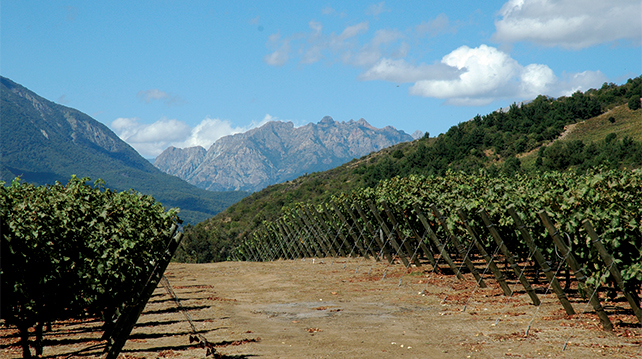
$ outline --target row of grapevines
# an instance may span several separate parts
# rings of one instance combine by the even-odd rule
[[[512,251],[525,259],[531,256],[528,247],[516,231],[514,221],[507,211],[509,205],[514,205],[537,245],[551,261],[563,262],[537,212],[544,210],[553,221],[590,278],[588,283],[595,285],[610,280],[610,273],[593,247],[581,223],[588,219],[600,234],[607,249],[615,258],[629,292],[638,293],[642,280],[642,171],[612,170],[600,168],[581,175],[571,172],[559,172],[543,173],[535,176],[493,177],[484,174],[472,175],[450,172],[442,177],[416,175],[381,181],[375,188],[366,188],[334,197],[331,204],[322,204],[309,211],[310,205],[299,203],[285,208],[277,226],[266,222],[264,228],[253,233],[247,241],[237,248],[237,258],[250,258],[264,260],[311,255],[333,255],[339,251],[353,253],[370,249],[377,254],[382,245],[371,237],[383,221],[389,230],[394,227],[391,218],[385,214],[383,203],[387,204],[403,237],[412,238],[425,232],[415,208],[416,204],[427,218],[431,227],[442,240],[448,237],[430,209],[433,203],[445,214],[448,229],[465,241],[471,240],[456,210],[461,209],[468,217],[481,236],[482,244],[492,253],[495,246],[480,216],[480,211],[486,211],[500,234]],[[378,219],[370,209],[370,203],[374,203],[380,213]]]
[[[343,195],[341,200],[356,201],[364,206],[367,199],[377,203],[384,201],[390,203],[400,218],[407,217],[416,228],[421,228],[413,208],[413,203],[417,203],[426,214],[430,213],[430,204],[436,204],[445,213],[450,230],[465,237],[465,230],[455,210],[460,208],[483,229],[483,224],[477,212],[481,210],[487,211],[497,228],[512,248],[527,255],[526,245],[515,232],[513,220],[506,210],[509,204],[514,204],[533,236],[538,247],[547,251],[550,259],[555,260],[554,246],[537,214],[541,210],[545,210],[571,245],[573,253],[584,265],[594,284],[610,279],[610,275],[592,245],[581,224],[586,219],[592,223],[621,270],[628,290],[638,291],[642,280],[642,171],[596,169],[582,176],[572,172],[552,172],[535,176],[491,177],[483,174],[473,175],[452,172],[442,177],[411,176],[382,181],[378,186]],[[433,228],[440,232],[440,228],[433,218]]]
[[[93,187],[85,183],[90,179],[73,177],[66,185],[36,186],[15,179],[9,187],[0,186],[0,213],[2,220],[2,316],[6,324],[14,324],[23,332],[34,326],[60,319],[88,316],[102,316],[106,323],[111,322],[144,285],[156,262],[163,254],[171,225],[180,222],[176,209],[165,211],[164,207],[152,198],[133,191],[117,192],[104,188],[102,180],[97,180]]]

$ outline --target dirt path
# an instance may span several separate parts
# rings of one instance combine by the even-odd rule
[[[603,332],[595,315],[587,313],[579,319],[566,317],[554,295],[543,295],[545,287],[539,288],[543,305],[538,309],[529,303],[529,297],[522,291],[507,299],[493,280],[488,279],[489,288],[476,289],[473,281],[458,282],[453,276],[430,274],[429,266],[406,272],[402,266],[363,260],[341,258],[332,263],[332,259],[259,263],[171,264],[166,275],[200,335],[216,345],[216,352],[226,358],[491,358],[505,357],[630,358],[642,357],[642,330],[624,302],[609,303],[607,308],[617,326],[615,335]],[[207,352],[189,340],[192,328],[165,288],[159,286],[143,313],[121,357],[134,358],[147,357],[203,358]],[[100,356],[100,347],[77,353],[81,349],[100,344],[99,322],[57,324],[46,338],[45,356],[87,357]],[[20,356],[15,330],[3,329],[0,349],[3,359]],[[577,311],[581,313],[587,304],[579,298],[571,298]],[[528,338],[523,334],[533,319]],[[568,339],[566,351],[561,350]]]

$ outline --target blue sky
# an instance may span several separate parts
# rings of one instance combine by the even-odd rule
[[[1,6],[0,73],[46,98],[80,110],[109,126],[145,157],[153,158],[170,145],[181,147],[200,145],[208,148],[218,137],[247,130],[270,120],[293,121],[297,126],[320,121],[326,114],[338,121],[365,119],[375,127],[390,125],[410,133],[419,130],[435,135],[466,119],[542,94],[556,97],[611,82],[619,84],[642,73],[642,4],[639,0],[623,1],[581,0],[553,0],[353,2],[251,1],[29,1],[3,0]]]

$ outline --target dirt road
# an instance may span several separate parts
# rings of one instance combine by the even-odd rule
[[[627,303],[619,301],[606,303],[611,319],[616,325],[615,333],[603,332],[597,318],[579,296],[570,298],[577,312],[586,314],[567,317],[553,294],[544,295],[546,288],[543,284],[537,288],[543,304],[537,309],[521,288],[508,300],[493,279],[487,279],[488,288],[477,288],[474,281],[458,281],[454,276],[433,274],[427,266],[406,271],[403,266],[360,259],[330,259],[260,263],[171,264],[166,275],[185,312],[179,310],[176,302],[163,286],[158,287],[140,319],[121,357],[132,358],[200,358],[205,357],[207,350],[190,341],[193,331],[185,313],[190,317],[197,333],[214,345],[215,352],[223,358],[486,358],[512,357],[533,358],[545,357],[565,358],[633,358],[642,357],[642,329],[630,312]],[[45,357],[89,357],[101,355],[99,321],[78,323],[57,323],[46,337]],[[15,330],[3,329],[0,352],[4,358],[20,357]],[[523,336],[532,320],[528,336]]]

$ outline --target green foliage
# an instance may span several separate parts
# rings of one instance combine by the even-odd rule
[[[515,234],[512,218],[505,212],[508,204],[514,204],[535,237],[538,247],[548,250],[551,259],[552,242],[536,214],[540,210],[545,210],[572,243],[574,255],[584,264],[593,284],[608,279],[610,275],[590,243],[581,223],[585,219],[591,221],[610,253],[614,256],[630,290],[639,290],[642,279],[642,221],[642,170],[628,171],[599,168],[578,176],[575,172],[549,172],[537,176],[489,177],[483,174],[471,175],[460,173],[449,173],[444,177],[432,177],[414,176],[383,181],[371,190],[363,190],[352,193],[348,199],[360,201],[369,198],[376,202],[385,201],[392,203],[399,213],[412,213],[411,203],[419,203],[426,213],[430,212],[428,205],[434,203],[448,211],[448,223],[454,229],[462,227],[454,210],[461,207],[483,227],[476,213],[482,209],[487,211],[500,231],[505,234],[504,238],[511,238],[511,248],[522,248],[521,252],[526,258],[528,251],[524,250],[525,246]]]
[[[208,242],[208,246],[190,248],[188,239],[180,251],[198,253],[201,248],[217,251],[199,255],[201,259],[226,260],[227,246],[234,246],[239,243],[264,221],[272,221],[279,216],[281,210],[294,206],[299,202],[321,203],[332,196],[366,187],[375,187],[383,180],[414,175],[431,176],[443,176],[449,171],[476,174],[483,170],[489,177],[514,174],[535,175],[540,171],[574,169],[578,174],[600,164],[612,168],[633,168],[641,165],[639,151],[640,143],[624,137],[630,133],[639,132],[639,114],[623,109],[631,97],[638,96],[642,88],[642,77],[627,80],[625,85],[605,84],[601,88],[556,99],[540,96],[528,104],[511,106],[507,111],[498,111],[461,123],[435,138],[425,137],[409,143],[404,143],[361,158],[329,171],[311,174],[283,184],[275,185],[247,197],[224,212],[185,231],[187,238],[199,238],[197,242]],[[607,132],[592,141],[580,141],[567,144],[559,138],[565,127],[607,112],[617,120],[618,133],[622,140],[609,142],[605,140]],[[530,151],[534,153],[532,160],[520,155]],[[624,116],[638,117],[632,120],[624,120]],[[182,258],[197,258],[186,255]]]
[[[628,96],[640,88],[640,77],[622,86],[605,86],[598,90],[590,90],[585,93],[577,92],[570,96],[556,99],[540,96],[530,103],[519,106],[513,103],[507,111],[496,111],[484,116],[477,115],[471,120],[452,127],[444,134],[439,135],[431,146],[416,145],[415,151],[411,151],[398,161],[383,160],[366,168],[361,170],[366,179],[366,185],[373,186],[379,181],[396,175],[405,176],[412,174],[435,175],[444,175],[448,169],[473,173],[496,159],[491,155],[483,155],[488,152],[511,161],[504,169],[509,173],[518,169],[515,160],[510,160],[514,155],[535,149],[543,144],[556,138],[564,131],[565,126],[597,116],[614,105],[626,103]]]
[[[0,186],[0,213],[2,220],[2,294],[1,312],[7,324],[15,324],[22,330],[35,324],[90,315],[99,315],[108,320],[121,309],[145,283],[156,263],[164,253],[170,227],[181,222],[175,209],[167,211],[151,197],[133,191],[117,192],[104,188],[104,181],[98,179],[93,187],[86,184],[89,178],[78,178],[73,176],[66,185],[37,186],[15,179],[9,187]]]
[[[547,147],[542,147],[538,154],[539,159],[541,159],[538,163],[539,168],[546,171],[555,170],[564,170],[572,167],[581,172],[602,165],[614,168],[626,167],[633,168],[642,166],[642,141],[636,141],[628,137],[624,137],[620,142],[615,133],[610,133],[603,141],[595,142],[585,145],[583,141],[577,140],[561,142],[556,142]]]
[[[106,126],[80,111],[51,102],[4,77],[0,77],[0,107],[1,111],[0,132],[2,136],[0,143],[0,181],[10,182],[14,177],[21,177],[23,181],[39,185],[52,185],[57,181],[64,182],[73,174],[83,177],[102,178],[108,187],[120,191],[134,190],[153,196],[168,208],[179,207],[183,209],[182,216],[186,222],[195,224],[217,214],[249,194],[245,192],[213,192],[198,188],[176,177],[161,172],[117,136]]]
[[[425,231],[413,206],[418,206],[426,216],[439,238],[447,238],[447,234],[437,223],[441,221],[432,214],[431,205],[435,204],[445,216],[449,230],[464,240],[470,238],[456,211],[461,208],[472,221],[481,235],[480,239],[490,253],[494,250],[479,214],[482,209],[487,212],[507,245],[525,261],[530,255],[530,251],[516,231],[513,219],[506,211],[508,205],[513,204],[538,246],[550,260],[559,260],[554,251],[554,246],[545,227],[536,214],[543,209],[556,224],[563,237],[569,242],[574,256],[584,267],[584,271],[590,278],[589,283],[595,285],[610,279],[610,274],[599,257],[582,225],[582,220],[589,220],[601,237],[606,248],[614,257],[622,273],[626,288],[634,294],[639,290],[642,280],[642,170],[612,170],[605,168],[599,168],[578,176],[573,171],[545,173],[533,176],[516,175],[512,176],[501,175],[492,177],[482,173],[471,175],[460,172],[447,172],[445,176],[428,176],[414,175],[383,180],[376,187],[366,187],[334,197],[331,201],[350,206],[354,203],[367,211],[364,224],[369,223],[375,228],[379,226],[367,203],[376,203],[380,212],[384,212],[383,203],[387,203],[400,224],[399,231],[411,236]],[[251,237],[253,241],[245,242],[241,249],[259,251],[263,248],[281,247],[261,231],[255,231]],[[279,219],[283,223],[290,224],[308,205],[298,204],[283,211]],[[343,222],[331,216],[327,216],[319,222],[329,219],[335,223],[329,227],[340,228]],[[313,243],[322,241],[318,235],[307,237]],[[389,229],[394,224],[383,214],[382,217]],[[318,212],[323,212],[325,206],[317,206]],[[272,238],[278,238],[278,232],[273,230]],[[345,208],[343,217],[350,217]]]

